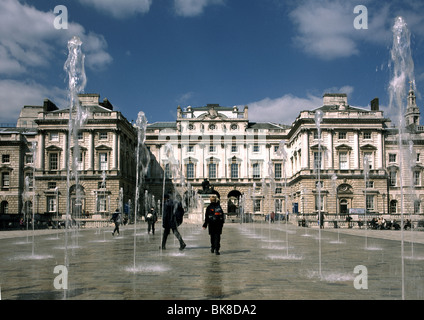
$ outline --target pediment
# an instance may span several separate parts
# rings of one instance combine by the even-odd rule
[[[336,150],[352,150],[352,146],[351,148],[350,146],[346,144],[342,144],[340,145],[335,147]]]
[[[100,146],[96,146],[95,149],[98,150],[112,150],[112,148],[108,146],[104,145],[98,145]]]
[[[50,152],[58,151],[62,151],[63,149],[57,146],[53,145],[46,147],[45,149]]]
[[[370,144],[368,144],[361,146],[360,149],[363,150],[376,150],[378,149],[374,146]]]

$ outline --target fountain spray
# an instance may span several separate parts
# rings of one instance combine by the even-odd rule
[[[69,264],[67,254],[67,248],[69,221],[71,210],[71,197],[70,193],[71,175],[71,167],[69,163],[70,158],[71,140],[73,137],[74,141],[74,145],[72,167],[72,174],[75,180],[76,192],[76,203],[80,203],[80,191],[78,185],[78,172],[76,164],[79,156],[78,135],[78,131],[87,118],[87,113],[83,111],[79,103],[78,94],[83,92],[86,82],[86,78],[84,66],[84,59],[85,57],[81,50],[82,42],[76,35],[68,41],[68,57],[65,63],[64,68],[68,75],[68,82],[69,98],[70,102],[69,109],[68,135],[65,153],[65,161],[67,173],[67,179],[66,192],[67,196],[66,205],[65,232],[65,267],[68,268]],[[75,119],[72,118],[75,113]],[[66,296],[66,289],[64,293]]]
[[[315,121],[318,132],[318,164],[316,170],[317,168],[318,176],[318,183],[317,187],[318,191],[318,207],[319,239],[319,273],[320,277],[322,277],[321,268],[321,226],[322,222],[321,209],[321,180],[320,176],[321,166],[322,157],[321,152],[321,123],[323,119],[323,113],[320,109],[315,112]]]
[[[137,216],[139,203],[140,181],[140,150],[145,141],[146,130],[147,124],[147,119],[143,111],[139,111],[136,122],[137,134],[137,138],[136,171],[136,191],[135,196],[134,219],[134,255],[133,259],[134,267],[134,272],[136,269],[136,234]]]
[[[395,19],[392,30],[393,34],[393,43],[391,51],[391,59],[393,72],[393,76],[389,86],[390,106],[391,109],[395,108],[398,112],[399,127],[398,131],[399,163],[401,200],[401,248],[402,270],[402,299],[405,299],[404,280],[404,237],[403,233],[404,227],[404,210],[403,177],[403,156],[405,155],[403,145],[405,138],[405,121],[404,117],[405,111],[405,105],[407,89],[407,82],[411,83],[411,88],[415,88],[414,65],[411,53],[410,44],[410,34],[404,19],[400,16]]]

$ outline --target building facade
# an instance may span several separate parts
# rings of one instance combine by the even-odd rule
[[[291,125],[249,122],[248,107],[225,107],[215,104],[198,107],[177,108],[177,119],[173,122],[158,122],[147,125],[143,161],[149,169],[141,174],[141,209],[148,193],[157,200],[151,203],[160,205],[164,192],[174,192],[184,200],[202,192],[202,185],[206,178],[220,199],[224,211],[231,215],[238,215],[241,211],[252,214],[257,219],[262,219],[272,211],[315,217],[318,211],[324,213],[328,220],[344,217],[348,214],[391,215],[397,217],[402,212],[419,217],[423,212],[424,127],[419,124],[420,114],[412,88],[408,96],[404,129],[400,130],[379,110],[378,99],[373,100],[369,109],[357,108],[349,105],[345,94],[324,94],[322,105],[310,110],[302,111]],[[134,201],[136,185],[136,164],[137,129],[105,99],[101,103],[97,94],[79,95],[81,104],[88,112],[87,121],[78,134],[77,141],[69,141],[69,110],[60,110],[47,99],[42,106],[24,106],[16,127],[0,129],[0,184],[0,215],[15,214],[35,210],[38,214],[52,215],[66,212],[67,194],[74,214],[108,214],[115,208]],[[77,167],[80,179],[78,185],[66,186],[67,171],[66,161],[73,153],[75,143],[78,143]],[[77,192],[82,195],[81,201],[75,201]],[[318,124],[316,117],[318,113],[323,114]]]
[[[134,151],[137,142],[135,129],[120,112],[114,111],[113,107],[107,99],[100,103],[98,94],[83,94],[79,96],[81,106],[87,114],[87,119],[82,129],[78,132],[76,142],[69,133],[69,109],[60,110],[51,102],[46,100],[43,106],[24,106],[15,128],[3,128],[0,133],[1,153],[2,158],[0,203],[2,215],[31,215],[33,209],[35,214],[53,217],[65,214],[69,200],[71,216],[89,216],[96,214],[105,217],[130,200],[134,199],[135,171]],[[67,191],[68,164],[76,156],[76,168],[78,176],[78,185],[73,182]],[[77,156],[73,154],[74,149],[79,151]],[[71,170],[71,175],[75,176],[76,172]]]

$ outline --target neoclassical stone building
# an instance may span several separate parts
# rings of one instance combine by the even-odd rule
[[[290,126],[273,123],[255,123],[248,120],[248,106],[241,110],[237,107],[224,107],[212,104],[202,107],[177,108],[177,118],[175,122],[160,122],[151,124],[148,128],[146,142],[156,162],[166,171],[172,161],[167,158],[165,145],[170,144],[179,169],[176,175],[183,178],[194,190],[200,190],[204,178],[208,179],[220,197],[224,210],[229,213],[236,213],[242,199],[245,211],[261,217],[272,212],[286,212],[316,216],[319,209],[328,218],[344,217],[347,213],[363,215],[366,207],[369,217],[390,214],[399,218],[402,186],[405,200],[403,210],[406,214],[422,214],[423,184],[422,178],[424,146],[424,127],[419,125],[420,112],[416,104],[414,91],[409,91],[406,119],[407,144],[411,146],[413,157],[409,164],[403,163],[406,172],[412,172],[412,176],[403,175],[401,181],[400,161],[404,158],[399,149],[399,131],[379,108],[378,98],[370,102],[370,109],[356,108],[349,105],[346,94],[324,94],[322,105],[310,110],[302,111]],[[323,114],[319,136],[315,116],[318,110]],[[151,171],[148,181],[154,186],[153,178],[158,174]],[[158,190],[161,182],[156,180]]]
[[[149,123],[146,130],[146,154],[142,161],[150,164],[146,173],[142,175],[141,202],[140,209],[144,209],[143,194],[154,195],[156,201],[162,199],[164,192],[174,191],[182,197],[187,193],[191,195],[200,190],[205,179],[209,181],[227,213],[237,215],[242,204],[245,213],[251,213],[259,220],[271,212],[303,214],[314,218],[319,210],[330,220],[350,214],[363,214],[365,209],[370,216],[390,214],[398,218],[403,203],[403,213],[419,215],[423,213],[424,127],[419,124],[420,114],[412,88],[408,96],[405,117],[406,126],[399,140],[399,129],[379,110],[378,99],[371,100],[370,109],[356,108],[349,105],[346,94],[324,94],[322,105],[301,112],[291,125],[249,121],[248,107],[226,107],[215,104],[198,107],[177,108],[177,119],[172,122]],[[73,213],[108,214],[122,203],[134,202],[136,177],[136,164],[137,130],[120,112],[115,111],[107,98],[100,102],[98,94],[81,94],[80,99],[81,105],[88,110],[88,118],[78,135],[77,141],[68,141],[69,110],[59,110],[50,100],[45,100],[43,106],[24,106],[16,126],[0,128],[0,217],[34,209],[36,213],[48,215],[66,212],[66,153],[72,155],[76,142],[79,150],[77,167],[80,179],[79,186],[71,185],[70,192]],[[81,203],[75,203],[77,190],[82,194]],[[322,120],[317,127],[316,115],[322,111]]]
[[[69,109],[59,110],[50,100],[45,100],[43,106],[26,106],[22,109],[16,128],[3,128],[0,133],[1,175],[1,187],[0,196],[1,214],[21,214],[35,210],[36,214],[51,216],[65,214],[67,210],[67,169],[66,160],[73,156],[73,151],[77,143],[79,154],[77,158],[78,186],[72,183],[69,190],[71,215],[89,215],[94,214],[107,215],[116,208],[134,198],[135,172],[134,150],[137,143],[135,129],[120,112],[114,111],[112,105],[106,98],[100,103],[98,94],[81,94],[79,97],[81,105],[87,113],[87,121],[77,135],[77,141],[69,141]],[[77,202],[77,190],[81,196]]]

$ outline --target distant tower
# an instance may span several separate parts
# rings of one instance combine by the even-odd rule
[[[407,100],[407,107],[405,115],[406,124],[407,126],[412,125],[419,125],[420,119],[420,112],[418,107],[416,104],[416,98],[412,85],[412,83],[410,83],[410,88]]]

